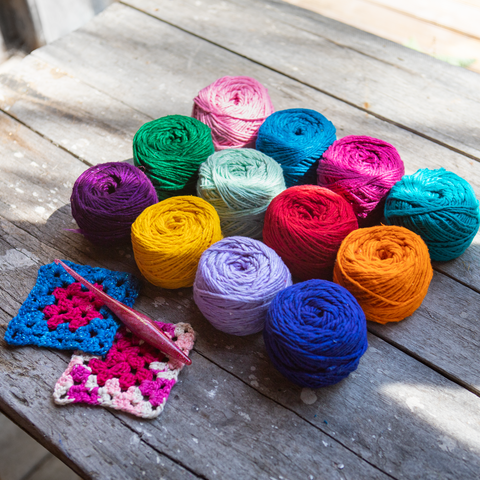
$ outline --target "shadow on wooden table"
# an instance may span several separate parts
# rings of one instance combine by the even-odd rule
[[[247,337],[234,337],[215,330],[200,313],[192,301],[189,289],[169,292],[145,283],[135,308],[168,322],[188,321],[199,332],[194,355],[195,367],[182,373],[182,379],[160,419],[141,424],[159,451],[169,448],[159,441],[166,435],[168,440],[179,436],[178,412],[190,412],[193,429],[200,443],[217,430],[229,438],[234,435],[240,445],[251,441],[251,424],[267,420],[269,426],[283,429],[292,428],[292,421],[309,424],[331,437],[322,444],[326,447],[339,440],[349,448],[364,452],[388,452],[389,461],[402,462],[408,470],[418,468],[417,462],[408,452],[414,452],[421,441],[427,451],[435,451],[436,471],[452,474],[452,460],[462,458],[463,469],[458,478],[468,478],[478,461],[479,442],[473,427],[465,421],[462,425],[451,420],[452,412],[456,411],[467,419],[476,407],[476,397],[458,385],[373,335],[369,336],[370,346],[357,371],[340,384],[320,390],[302,389],[285,380],[272,366],[266,355],[261,334]],[[36,224],[14,220],[16,227],[39,238],[76,262],[134,271],[135,266],[128,249],[96,249],[80,235],[63,229],[72,227],[69,205],[65,204],[53,212],[47,219]],[[101,409],[79,406],[54,407],[45,395],[42,405],[46,415],[55,418],[59,428],[65,429],[65,413],[73,425],[80,423],[80,418],[86,414],[92,419],[92,424],[98,424],[105,414]],[[24,269],[23,277],[32,283],[36,267],[53,260],[46,251],[34,250],[37,263]],[[397,331],[415,329],[418,335],[424,314],[422,306],[415,316],[395,326]],[[136,429],[140,421],[123,413],[113,412],[114,417]],[[14,284],[19,272],[4,272],[4,282]],[[32,248],[19,241],[17,248]],[[249,397],[248,407],[241,399]],[[18,360],[12,359],[11,365],[18,365]],[[228,378],[229,388],[222,387]],[[24,350],[12,348],[12,353]],[[38,477],[50,480],[56,477]],[[434,308],[426,302],[425,307]]]

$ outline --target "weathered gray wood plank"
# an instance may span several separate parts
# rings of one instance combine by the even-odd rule
[[[337,127],[339,137],[352,134],[367,134],[380,137],[394,144],[399,150],[410,173],[421,167],[435,168],[447,166],[461,175],[466,175],[480,197],[480,170],[475,162],[389,123],[376,118],[344,103],[223,49],[121,5],[114,5],[83,28],[73,33],[66,38],[36,51],[33,55],[79,79],[99,90],[110,95],[115,91],[115,96],[134,108],[153,118],[174,112],[187,115],[191,114],[192,100],[199,90],[223,75],[247,74],[256,78],[267,86],[277,110],[299,106],[316,108],[330,118]],[[149,48],[158,41],[162,40],[162,48]],[[31,74],[25,72],[27,81]]]
[[[36,61],[30,56],[25,58],[18,67],[19,75],[15,75],[11,72],[2,75],[0,91],[0,108],[27,124],[35,131],[48,138],[89,164],[96,164],[109,161],[118,161],[132,156],[131,140],[138,128],[150,118],[110,97],[99,95],[91,88],[57,68]],[[24,68],[35,74],[22,77],[21,73]]]
[[[204,357],[193,354],[195,370],[185,370],[161,418],[151,427],[146,423],[119,413],[109,413],[100,408],[78,407],[55,408],[51,399],[53,386],[65,367],[68,355],[34,348],[6,348],[3,339],[0,351],[0,384],[9,384],[10,388],[0,397],[0,407],[37,437],[42,432],[48,437],[42,440],[68,464],[80,464],[78,471],[89,478],[138,478],[142,471],[164,475],[168,478],[188,478],[188,471],[207,478],[267,478],[282,475],[286,478],[316,478],[317,472],[324,471],[331,478],[354,478],[357,471],[370,478],[388,478],[380,471],[335,441],[334,452],[318,452],[318,445],[331,440],[324,433],[282,406],[269,400]],[[4,261],[0,286],[0,337],[4,334],[7,323],[16,313],[20,304],[34,284],[38,266],[63,255],[85,263],[98,263],[79,251],[78,255],[65,241],[59,241],[57,249],[52,246],[54,236],[50,232],[49,245],[41,240],[51,226],[43,230],[25,217],[24,190],[18,192],[15,188],[17,208],[9,209],[5,202],[0,201],[0,260],[6,260],[6,253],[13,249],[18,253],[16,263]],[[42,139],[19,146],[22,130],[28,138],[33,133],[20,125],[17,134],[17,146],[25,155],[18,158],[17,166],[30,167],[30,155],[48,141]],[[65,152],[57,149],[51,153],[49,167],[56,165],[67,180],[72,174],[68,165],[82,165]],[[40,199],[48,193],[43,186],[55,179],[37,179],[33,177],[19,186],[38,193]],[[269,413],[284,429],[276,441],[269,444],[272,428],[265,429],[262,421]],[[229,384],[221,401],[212,402],[205,385],[215,383]],[[104,255],[106,263],[121,265],[115,251]],[[13,174],[6,169],[6,177],[10,182],[23,177],[18,168]],[[99,455],[91,459],[96,441],[102,442]],[[15,122],[5,117],[2,126],[12,127]],[[118,470],[130,461],[131,465],[121,475]],[[66,201],[66,191],[60,191],[57,198]],[[70,233],[73,239],[86,243],[83,239]],[[129,269],[136,270],[134,263],[130,258]],[[82,435],[77,435],[78,425],[82,425]],[[8,156],[2,152],[1,158],[8,163]],[[127,431],[117,429],[117,424],[123,425]],[[2,184],[1,192],[9,193]],[[119,466],[112,470],[109,463]],[[91,446],[83,446],[91,439]],[[215,459],[209,454],[216,451]],[[123,454],[128,449],[131,456]],[[183,313],[181,320],[188,320]],[[49,223],[44,219],[38,223]],[[169,308],[179,310],[176,305]],[[88,421],[89,428],[83,428]]]
[[[56,446],[54,452],[69,456],[70,461],[80,465],[81,471],[87,478],[139,478],[143,471],[163,475],[167,478],[195,478],[174,463],[187,466],[202,477],[213,478],[218,474],[222,478],[264,478],[281,475],[291,478],[316,478],[316,472],[325,471],[332,478],[344,478],[336,468],[340,463],[347,467],[346,478],[355,478],[354,472],[359,471],[369,478],[387,478],[381,472],[370,466],[336,441],[331,455],[318,454],[318,445],[329,440],[328,436],[284,408],[256,393],[249,387],[200,356],[192,354],[196,369],[182,373],[181,385],[177,385],[160,420],[147,424],[119,413],[111,414],[99,408],[81,406],[55,407],[51,399],[53,384],[66,366],[66,354],[58,354],[28,347],[20,349],[2,349],[0,353],[2,366],[0,376],[2,383],[9,381],[10,388],[0,399],[0,406],[10,414],[10,409],[20,410],[35,427],[49,437],[45,440]],[[224,385],[228,381],[224,397],[218,402],[212,402],[204,386],[217,382]],[[271,430],[261,425],[268,414],[285,430],[270,444]],[[5,312],[0,312],[0,323],[6,324]],[[215,459],[209,455],[212,451],[216,452]],[[0,331],[3,337],[4,326],[0,326]],[[120,474],[121,467],[126,470]]]
[[[132,449],[130,440],[135,434],[131,429],[108,412],[92,408],[63,409],[55,406],[51,398],[52,390],[56,380],[66,366],[68,355],[63,354],[63,359],[56,353],[33,348],[11,349],[6,348],[3,338],[7,317],[3,311],[0,314],[0,334],[2,338],[0,342],[0,382],[10,387],[3,391],[0,397],[0,409],[51,451],[84,478],[113,478],[123,479],[138,478],[138,473],[147,468],[172,478],[198,478],[143,441],[138,441],[138,448]]]
[[[91,164],[131,155],[131,140],[138,126],[148,119],[172,113],[190,114],[193,99],[198,90],[222,75],[236,73],[241,74],[248,73],[267,85],[277,109],[301,106],[317,108],[337,125],[339,137],[350,134],[367,134],[385,139],[397,147],[406,164],[407,173],[412,173],[419,168],[436,168],[444,166],[469,180],[480,198],[480,164],[393,125],[361,112],[357,109],[260,66],[127,7],[116,4],[90,24],[60,41],[36,51],[34,55],[38,59],[27,58],[21,67],[2,79],[13,88],[3,87],[3,107],[28,125]],[[469,251],[459,259],[436,267],[480,292],[480,280],[473,266],[478,264],[477,246],[480,242],[480,234]],[[124,103],[143,113],[138,122],[132,120],[130,115],[135,115]],[[159,38],[165,39],[164,48],[152,49],[148,46],[156,43]],[[64,112],[75,119],[74,128],[63,119]],[[45,104],[52,113],[46,120],[44,113]],[[111,91],[122,100],[122,104],[110,97]],[[117,112],[116,118],[107,117],[105,112]],[[121,144],[117,151],[112,151],[111,143]],[[102,121],[91,121],[101,114]],[[117,129],[115,121],[124,128]],[[105,136],[106,123],[109,129]],[[98,90],[108,94],[101,95]]]
[[[480,156],[479,118],[477,113],[480,109],[479,79],[477,74],[451,66],[427,56],[354,28],[280,1],[270,0],[203,0],[196,2],[177,0],[173,9],[169,0],[127,0],[123,2],[233,51],[369,112],[473,156],[478,160]]]
[[[456,292],[459,299],[457,303],[465,305],[464,318],[454,315],[455,323],[460,328],[452,329],[451,309],[443,309],[443,301],[444,293],[433,282],[430,293],[421,309],[410,319],[402,324],[389,327],[376,326],[372,324],[371,329],[383,338],[403,347],[441,369],[459,380],[468,384],[480,393],[480,369],[471,364],[470,358],[476,354],[480,345],[480,334],[470,325],[479,314],[477,294],[446,279],[442,284],[447,283],[447,292]],[[115,20],[121,23],[116,28],[129,33],[129,26],[135,31],[148,31],[152,35],[159,34],[155,27],[159,23],[153,19],[148,19],[148,26],[141,23],[146,16],[125,7],[119,7],[124,16],[118,15]],[[30,192],[31,188],[24,184],[22,178],[30,180],[29,176],[30,168],[17,175],[18,179],[10,182],[5,186],[19,188],[21,193],[13,189],[8,201],[24,202],[19,209],[22,215],[32,211],[32,206],[23,195],[23,191]],[[464,280],[463,268],[466,256],[476,255],[476,245],[473,245],[466,255],[455,261],[448,264],[453,271],[452,276]],[[54,229],[56,233],[53,243],[62,229],[69,227],[64,222],[69,222],[68,215],[62,217],[63,223],[57,224],[51,221],[49,227]],[[42,209],[47,217],[55,206],[54,202],[44,201],[41,206],[36,206],[35,210]],[[464,166],[468,165],[472,166],[472,173],[480,173],[480,165],[472,161],[468,161],[460,156],[452,153],[462,160]],[[93,151],[97,145],[100,135],[93,137],[90,144],[88,135],[85,143]],[[90,91],[89,95],[100,99],[99,103],[108,103],[108,98],[94,91]],[[435,336],[437,340],[432,346],[430,341],[432,324],[437,332]],[[32,197],[36,202],[52,195],[47,191],[40,197]],[[76,177],[72,175],[68,181],[64,180],[65,186],[71,187]],[[411,154],[407,166],[411,169],[411,163],[420,161]],[[41,64],[42,71],[47,71],[53,69],[49,65]],[[433,146],[437,149],[442,148],[423,139],[421,143]],[[181,39],[174,36],[173,40],[176,46],[181,45]],[[14,159],[16,146],[13,146],[9,155]],[[391,127],[383,122],[372,118],[372,122]],[[75,40],[80,44],[85,44],[85,38],[81,37]],[[457,263],[461,269],[457,275],[453,267]],[[471,332],[465,332],[463,325],[469,325]],[[68,90],[71,98],[71,89],[80,82],[75,82]],[[113,35],[112,31],[107,30],[104,35]],[[60,79],[72,79],[67,75],[63,75]],[[84,94],[89,87],[85,87],[80,91]],[[42,235],[50,236],[49,231],[44,231]],[[110,20],[109,25],[115,21],[108,17],[104,20]],[[69,135],[68,128],[61,135]],[[35,67],[38,66],[38,60],[33,60]],[[150,39],[145,39],[145,45],[149,44]],[[456,296],[451,296],[450,301],[456,300]],[[55,81],[49,88],[54,90]],[[306,102],[310,99],[306,97],[301,101]],[[19,168],[19,164],[14,162],[15,168]],[[346,121],[345,128],[351,128]],[[405,137],[398,140],[406,141]],[[11,136],[5,134],[7,139]],[[471,271],[476,270],[470,266]],[[478,283],[473,286],[478,287]]]
[[[454,478],[459,473],[465,478],[473,478],[480,465],[479,425],[478,414],[480,399],[384,342],[369,335],[371,347],[362,361],[359,370],[345,382],[331,388],[317,391],[303,390],[288,383],[273,368],[266,356],[261,336],[238,338],[225,335],[213,329],[199,313],[191,299],[191,290],[167,291],[146,284],[137,307],[154,318],[172,322],[189,321],[199,333],[193,366],[182,373],[182,380],[161,417],[155,422],[142,422],[118,413],[111,414],[104,431],[112,432],[119,421],[140,435],[146,444],[206,478],[214,478],[213,470],[225,478],[239,478],[245,472],[258,478],[281,475],[287,478],[304,478],[326,469],[328,478],[381,478],[381,472],[358,462],[361,457],[393,477],[434,478],[442,471],[445,478]],[[69,215],[58,212],[68,200],[68,188],[60,189],[56,196],[59,210],[35,224],[23,213],[30,200],[18,192],[13,193],[2,186],[0,190],[1,232],[0,254],[13,247],[33,261],[21,269],[3,271],[0,280],[3,330],[34,283],[37,266],[62,255],[78,262],[136,271],[133,261],[117,250],[105,251],[95,249],[79,236],[65,231],[56,242],[54,225],[60,224]],[[8,171],[4,181],[14,183],[30,165],[32,154],[44,149],[49,162],[44,179],[31,176],[21,190],[38,192],[41,199],[47,194],[49,185],[62,175],[66,184],[74,180],[68,166],[76,163],[69,154],[54,147],[21,125],[16,131],[17,150],[24,156],[18,157],[16,171]],[[37,399],[35,414],[21,410],[40,432],[47,426],[31,415],[46,415],[59,421],[65,435],[75,435],[76,422],[64,427],[63,420],[78,412],[86,413],[82,420],[96,418],[104,426],[104,418],[95,408],[71,407],[65,417],[57,418],[56,412],[65,409],[44,410],[44,403],[50,403],[50,390],[64,367],[66,355],[31,348],[11,349],[4,350],[15,357],[0,363],[10,368],[25,368],[21,358],[43,359],[45,354],[56,370],[48,377],[49,387],[44,381],[34,388],[46,395]],[[11,145],[1,142],[0,161],[10,162]],[[7,133],[17,124],[11,119],[0,117]],[[9,209],[4,199],[11,195],[18,208]],[[46,440],[58,448],[58,439],[49,433]],[[18,410],[15,398],[9,397],[11,408]],[[13,374],[8,380],[17,386],[17,378]],[[124,443],[116,446],[123,456]],[[125,439],[138,442],[131,433]],[[260,470],[250,470],[252,461]],[[218,453],[213,460],[210,454],[213,449]],[[296,452],[300,445],[305,449],[302,454]],[[279,463],[273,467],[271,456]],[[285,460],[279,449],[290,458]],[[29,388],[22,382],[21,389]],[[304,470],[295,470],[299,464]]]

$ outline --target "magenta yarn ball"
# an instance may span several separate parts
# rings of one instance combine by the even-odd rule
[[[382,140],[367,136],[358,136],[350,135],[335,141],[322,156],[317,171],[317,182],[319,186],[325,187],[344,197],[352,205],[360,226],[370,226],[381,220],[386,197],[395,183],[401,179],[405,172],[404,165],[396,148]]]

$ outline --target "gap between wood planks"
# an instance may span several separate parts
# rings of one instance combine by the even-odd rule
[[[243,380],[222,367],[218,367],[220,368],[230,375],[231,375],[237,378],[243,383],[250,388],[252,388],[252,386],[247,383]],[[303,417],[297,413],[292,410],[291,408],[284,406],[276,400],[272,399],[270,399],[284,408],[288,409],[288,410],[293,412],[298,416],[303,419]],[[315,424],[314,426],[323,433],[327,435],[331,438],[331,436],[326,432],[317,426]],[[206,358],[203,354],[200,353],[206,360],[218,366],[219,365],[215,362],[211,360]],[[61,355],[57,352],[51,352],[56,356],[62,358],[62,361],[65,362],[65,359],[61,357]],[[267,398],[271,398],[269,396],[262,393],[255,389],[252,390],[255,390],[263,396]],[[361,455],[361,454],[353,452],[357,457],[363,459],[361,460],[365,460]],[[335,439],[336,442],[343,446],[344,446],[344,444],[338,440]],[[145,442],[149,445],[153,448],[155,447],[151,446],[149,442]],[[15,227],[21,230],[22,230],[19,226]],[[28,232],[25,232],[30,236],[32,235]],[[310,424],[312,423],[307,421],[309,420],[304,419],[306,421]],[[60,247],[56,246],[56,250]],[[383,472],[380,468],[379,470]],[[18,300],[16,303],[18,304]],[[5,221],[9,222],[8,220]],[[36,237],[35,240],[37,241]],[[101,260],[100,263],[101,265]],[[396,477],[391,477],[394,478]]]
[[[39,241],[38,240],[31,231],[27,233],[26,229],[20,226],[16,226],[15,228],[24,232],[37,243]],[[60,251],[68,251],[70,256],[71,252],[70,246],[66,245],[66,243],[62,241],[60,244]],[[13,235],[10,240],[10,236],[7,236],[7,240],[9,245],[12,246],[12,242],[11,239],[15,239],[19,235],[16,233],[11,233],[8,235]],[[41,232],[39,232],[40,234],[40,238],[44,238],[43,242],[41,243],[45,242],[50,243],[50,237],[46,236],[41,237]],[[87,259],[92,257],[90,252],[83,254],[84,257],[88,257],[83,259],[84,263]],[[29,241],[24,245],[31,250],[32,246],[30,241]],[[105,265],[101,259],[102,257],[100,254],[100,260],[96,259],[95,258],[95,262],[99,262],[101,264]],[[80,249],[78,254],[75,255],[81,255],[80,251],[82,250],[82,247],[86,247],[86,243],[85,245],[80,244]],[[19,220],[14,222],[14,225],[18,223],[22,224],[23,223],[22,219],[17,219]],[[69,155],[68,154],[63,154],[59,156],[61,157],[64,155],[68,158],[65,159],[68,160]],[[62,194],[64,198],[67,194],[64,190]],[[26,164],[27,166],[28,164],[28,156],[25,160]],[[121,264],[121,262],[117,258],[116,262]],[[59,248],[56,244],[54,249],[59,249]],[[48,150],[45,154],[45,155],[49,155]],[[252,389],[251,385],[248,389]],[[324,432],[324,430],[320,429],[320,431]],[[12,121],[12,123],[17,123],[14,121]],[[49,188],[46,186],[42,188]],[[254,390],[258,392],[258,390],[254,389],[252,390]],[[10,223],[11,222],[7,220],[7,222],[9,222]],[[27,130],[25,129],[25,131],[29,131]],[[34,140],[33,138],[30,140]],[[363,457],[359,457],[357,458],[361,458]],[[9,231],[8,229],[7,232]],[[14,244],[16,243],[15,241]],[[148,293],[146,296],[147,297]]]
[[[480,390],[471,385],[457,376],[436,365],[412,350],[394,340],[387,335],[383,334],[378,326],[369,322],[366,329],[373,335],[379,338],[400,351],[415,359],[427,367],[438,373],[449,380],[467,390],[478,397],[480,397]],[[226,372],[236,377],[251,388],[253,388],[245,380],[229,371],[213,360],[204,355],[201,351],[194,347],[194,351],[210,361]],[[76,254],[68,247],[65,251],[58,245],[51,243],[50,238],[43,238],[42,242],[44,242],[50,247],[62,251],[70,257]],[[102,261],[90,256],[90,252],[86,251],[78,250],[77,246],[73,246],[78,253],[103,266],[103,268],[109,268]],[[31,236],[31,233],[20,225],[4,218],[0,216],[5,221],[13,224],[17,228]],[[155,297],[143,291],[142,296],[147,299],[153,302]],[[121,260],[117,260],[118,264],[123,268],[128,268],[128,265]],[[9,293],[0,286],[0,289],[17,303],[19,303]],[[169,300],[181,306],[184,306],[176,299],[170,296]],[[260,391],[254,389],[271,400],[279,403],[273,397],[269,397]],[[467,285],[463,286],[477,292],[477,290]],[[13,248],[17,248],[4,239],[3,240]],[[0,310],[9,315],[4,309],[0,306]],[[438,272],[442,275],[449,277],[442,272]],[[328,435],[328,433],[322,430],[322,432]],[[19,309],[21,304],[17,304]]]
[[[87,160],[81,157],[60,144],[59,144],[44,134],[35,129],[20,119],[9,113],[9,111],[4,109],[0,108],[0,112],[1,112],[12,119],[47,141],[56,147],[62,150],[89,167],[95,166]]]
[[[30,130],[35,132],[35,130],[30,127],[23,122],[20,121],[7,112],[7,115],[15,121],[23,125]],[[65,148],[60,148],[65,151],[70,155],[74,156],[76,159],[80,159],[77,155],[73,154],[69,150]],[[58,146],[57,142],[50,141],[49,137],[39,134],[44,138],[52,144]],[[478,291],[479,290],[474,288],[470,285],[465,285],[469,288],[474,291]],[[433,369],[438,368],[440,373],[442,374],[443,370],[439,367],[433,367]],[[462,382],[462,381],[458,379],[453,381],[457,383]],[[424,360],[426,363],[424,364],[431,366],[428,362],[428,360]],[[436,270],[443,273],[442,269],[436,268]],[[83,161],[88,165],[90,165],[90,162]],[[455,379],[458,377],[452,376],[451,379]],[[393,343],[391,344],[395,346],[397,344]],[[411,352],[408,349],[404,351]],[[449,277],[454,278],[450,274]],[[383,336],[379,338],[387,338]],[[391,341],[385,340],[389,343]],[[472,391],[471,388],[467,390]],[[96,88],[95,91],[99,91]],[[472,392],[475,393],[475,391]]]
[[[355,456],[360,459],[374,468],[378,471],[383,473],[391,478],[396,478],[392,477],[386,473],[381,469],[373,465],[369,462],[364,459],[361,454],[351,451]],[[59,352],[49,349],[47,350],[60,359],[65,364],[69,362]],[[36,242],[40,241],[29,232],[28,232],[23,228],[15,224],[14,221],[15,228],[24,232]],[[160,451],[155,447],[149,442],[144,439],[144,443],[148,445],[157,451]],[[315,429],[321,432],[331,438],[331,435],[326,434],[322,429],[315,425]],[[16,305],[11,308],[17,311],[20,304],[17,299],[15,302]],[[346,448],[341,441],[334,439],[336,444],[340,446]],[[252,386],[248,385],[243,381],[240,382],[245,385],[250,389],[259,393],[257,390],[252,388]],[[279,405],[282,409],[285,408],[289,411],[292,411],[282,405],[277,401],[271,400],[275,403]],[[125,423],[125,421],[120,418],[120,421],[131,430],[133,430],[131,426]],[[3,240],[8,246],[12,246],[12,243],[5,239]],[[214,362],[212,362],[203,355],[202,356],[205,360],[216,365]],[[61,251],[62,247],[55,245],[55,249]],[[102,265],[102,261],[95,260],[94,259],[95,263]],[[116,418],[118,418],[117,414],[110,412],[108,412]],[[230,373],[224,369],[223,370],[230,375],[236,378],[236,376]],[[176,463],[186,468],[183,464],[177,460]],[[4,222],[11,223],[11,221],[7,219],[4,219]],[[297,412],[295,415],[300,418],[302,418]],[[88,258],[88,254],[83,254],[83,256]],[[7,313],[7,318],[11,316],[11,314]],[[167,454],[163,453],[166,457],[170,458]],[[4,330],[5,326],[2,326],[1,329]],[[347,448],[348,452],[352,449]],[[312,422],[306,422],[309,424]],[[265,397],[267,396],[260,394]],[[28,246],[27,244],[24,246]]]
[[[200,39],[267,69],[299,83],[357,109],[373,116],[380,120],[393,125],[421,137],[434,143],[473,160],[480,162],[480,157],[464,151],[454,146],[416,130],[404,124],[395,121],[368,109],[347,100],[332,93],[327,90],[322,89],[312,84],[262,62],[223,45],[210,39],[162,18],[124,1],[120,0],[119,3],[125,6],[173,27],[176,29]],[[355,51],[361,55],[370,56],[362,52],[356,50],[351,47],[334,42],[330,39],[317,34],[315,34],[334,44],[343,48]],[[312,34],[312,32],[295,25],[295,28]],[[371,57],[378,61],[385,62],[375,57]],[[396,65],[391,65],[397,68],[400,68]]]
[[[70,152],[69,153],[70,155]],[[57,246],[57,248],[58,248],[58,247]]]

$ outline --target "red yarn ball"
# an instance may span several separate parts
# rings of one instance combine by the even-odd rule
[[[263,241],[281,257],[290,270],[293,276],[301,280],[306,280],[314,278],[331,280],[336,255],[342,241],[349,233],[358,228],[357,218],[350,204],[341,196],[325,188],[312,185],[290,187],[273,199],[266,212],[263,233]]]

